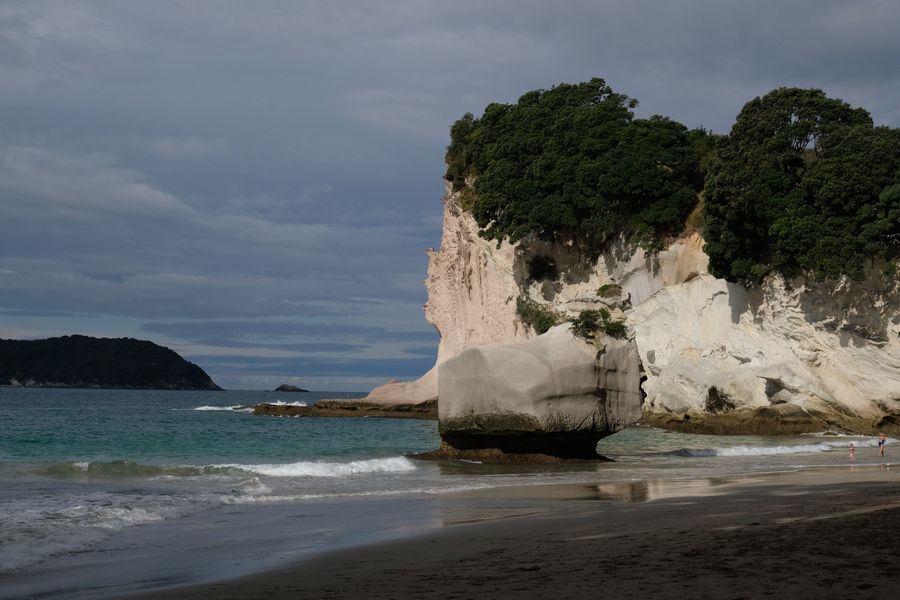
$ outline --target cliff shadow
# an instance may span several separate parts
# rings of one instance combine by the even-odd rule
[[[514,280],[520,291],[524,293],[532,282],[540,282],[543,299],[549,302],[554,300],[556,296],[565,286],[587,282],[593,276],[596,259],[574,243],[545,241],[530,236],[520,241],[516,249],[514,262],[512,267]]]
[[[726,282],[728,301],[731,312],[731,320],[733,324],[739,324],[742,315],[749,312],[755,321],[759,308],[762,304],[764,299],[764,294],[762,290],[758,288],[753,288],[749,289],[738,283]]]
[[[842,347],[862,347],[869,343],[880,345],[887,343],[889,323],[900,321],[900,295],[896,284],[887,287],[879,270],[872,268],[863,281],[845,279],[816,282],[799,277],[791,283],[794,288],[802,288],[799,297],[800,308],[807,321],[824,330],[836,334]]]

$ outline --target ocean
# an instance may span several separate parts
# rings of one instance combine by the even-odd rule
[[[598,450],[613,462],[554,465],[495,466],[461,461],[420,461],[408,456],[439,446],[436,421],[380,418],[286,418],[258,416],[234,408],[263,402],[312,403],[321,398],[352,398],[359,394],[321,393],[146,391],[0,388],[0,598],[99,598],[239,576],[286,564],[314,553],[420,533],[434,528],[529,508],[464,495],[467,491],[508,486],[560,483],[589,484],[602,491],[606,482],[644,482],[630,501],[654,499],[654,482],[676,481],[713,482],[729,478],[847,464],[847,445],[857,446],[857,467],[879,465],[875,437],[837,435],[829,432],[797,436],[703,436],[634,427],[602,440]]]

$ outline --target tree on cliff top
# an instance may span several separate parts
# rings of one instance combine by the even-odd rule
[[[707,178],[704,213],[706,247],[712,274],[734,281],[755,282],[772,270],[787,274],[811,273],[820,278],[863,275],[866,260],[877,257],[894,258],[900,249],[900,144],[900,131],[874,126],[869,113],[814,89],[779,88],[744,105],[729,135],[720,141]]]
[[[596,78],[586,83],[558,85],[549,90],[536,90],[523,95],[515,105],[491,103],[479,119],[468,113],[453,125],[446,158],[448,167],[446,177],[457,190],[464,188],[467,177],[474,176],[474,199],[469,206],[486,239],[508,239],[514,243],[532,232],[543,239],[572,239],[597,249],[611,237],[623,231],[636,232],[647,242],[680,228],[688,212],[696,205],[698,157],[685,126],[661,116],[635,120],[632,111],[637,102],[612,90],[602,79]]]

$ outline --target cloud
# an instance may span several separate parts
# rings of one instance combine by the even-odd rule
[[[512,102],[528,90],[601,76],[617,90],[640,100],[639,115],[664,114],[687,123],[726,132],[743,103],[780,85],[814,86],[872,112],[877,123],[899,126],[900,3],[887,0],[814,0],[741,2],[737,0],[597,0],[459,2],[273,0],[265,3],[225,0],[159,3],[8,0],[0,5],[0,223],[0,302],[6,331],[82,331],[144,333],[192,350],[239,356],[263,353],[325,354],[360,359],[426,357],[437,338],[422,316],[427,248],[439,245],[443,162],[448,126],[466,111],[480,114],[489,102]],[[321,385],[369,385],[393,369],[388,363],[371,362],[359,372],[317,376]],[[219,374],[243,386],[270,381],[252,361]]]
[[[149,142],[150,149],[160,157],[171,160],[214,157],[224,152],[225,146],[221,142],[196,138],[160,138]]]
[[[276,358],[244,356],[237,359],[215,355],[193,355],[190,360],[202,363],[211,373],[233,370],[244,373],[251,372],[256,375],[292,376],[303,378],[308,377],[380,377],[405,379],[416,378],[430,369],[434,363],[433,357],[420,357],[405,359],[345,359],[323,358],[302,358],[287,360],[280,360]]]
[[[285,340],[297,338],[327,338],[331,340],[357,340],[364,344],[379,342],[397,342],[420,345],[437,342],[437,334],[433,328],[423,322],[415,324],[416,328],[407,330],[341,322],[309,322],[281,319],[260,319],[256,320],[196,320],[180,322],[153,321],[143,324],[141,328],[144,332],[161,334],[176,339],[200,343],[242,345],[267,340],[269,345],[275,344],[280,346],[290,343]]]

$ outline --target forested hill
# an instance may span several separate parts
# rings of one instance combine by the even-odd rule
[[[0,385],[21,385],[37,387],[216,390],[220,389],[200,367],[185,360],[174,351],[151,342],[128,338],[110,339],[74,335],[40,340],[0,340]]]
[[[636,118],[632,111],[638,103],[598,79],[525,93],[515,104],[490,103],[479,118],[467,113],[451,127],[446,176],[480,227],[484,238],[516,242],[528,236],[577,244],[594,255],[610,240],[624,235],[651,251],[665,246],[666,240],[681,233],[689,216],[700,212],[705,248],[713,275],[752,285],[771,272],[824,279],[845,276],[860,280],[873,266],[881,266],[885,279],[895,279],[900,251],[900,129],[874,125],[869,113],[815,89],[778,88],[745,104],[728,135],[714,135],[703,129],[692,130],[667,117]]]

